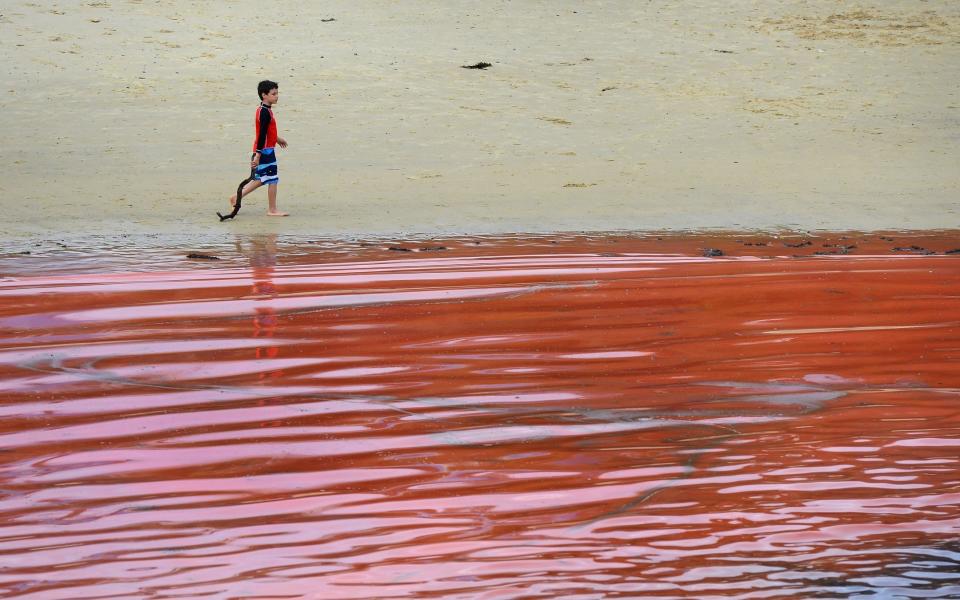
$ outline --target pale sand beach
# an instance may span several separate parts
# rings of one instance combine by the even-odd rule
[[[862,2],[812,1],[646,3],[619,1],[596,3],[505,1],[271,3],[107,0],[81,1],[7,3],[0,11],[4,177],[0,181],[0,239],[19,240],[79,235],[268,233],[323,235],[361,235],[718,229],[735,230],[853,230],[957,228],[960,135],[960,4],[946,0]],[[276,116],[290,148],[280,151],[280,207],[293,215],[285,219],[267,218],[265,191],[252,194],[235,222],[219,223],[214,212],[228,210],[227,198],[247,172],[258,81],[266,77],[281,84]],[[486,70],[460,68],[482,61],[492,63]]]

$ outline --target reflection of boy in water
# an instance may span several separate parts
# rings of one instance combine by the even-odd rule
[[[258,300],[267,300],[275,298],[277,294],[273,279],[273,273],[276,262],[276,235],[269,235],[263,238],[255,238],[251,240],[253,248],[250,258],[253,282],[252,295]],[[253,322],[253,338],[274,338],[278,320],[274,309],[267,305],[262,307],[256,307]],[[255,359],[276,358],[279,354],[279,347],[275,345],[263,345],[256,348]],[[282,370],[261,372],[259,379],[274,378],[284,375]]]
[[[251,161],[251,169],[255,169],[255,178],[243,188],[242,195],[244,199],[249,193],[263,185],[268,185],[268,205],[267,216],[288,216],[289,213],[278,211],[276,201],[279,178],[275,147],[287,148],[287,141],[277,135],[277,125],[271,107],[279,101],[278,84],[265,79],[258,84],[258,93],[262,102],[256,112],[255,123],[254,157]],[[236,202],[236,194],[230,197],[231,208]]]

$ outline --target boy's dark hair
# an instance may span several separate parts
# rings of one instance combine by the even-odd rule
[[[269,80],[264,80],[258,83],[258,96],[262,101],[264,94],[270,93],[270,91],[279,87],[277,83]]]

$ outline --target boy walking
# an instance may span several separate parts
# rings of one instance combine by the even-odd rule
[[[261,102],[255,117],[255,137],[253,149],[254,155],[251,161],[251,168],[255,170],[255,177],[242,189],[242,195],[245,199],[249,193],[264,185],[268,185],[268,216],[288,216],[288,213],[279,211],[276,204],[277,190],[279,179],[275,147],[286,148],[288,142],[277,134],[277,125],[271,108],[279,101],[278,83],[266,79],[258,84],[258,92]],[[230,197],[231,208],[236,202],[236,194]]]

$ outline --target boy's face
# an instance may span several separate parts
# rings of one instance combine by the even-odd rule
[[[267,104],[272,106],[278,102],[279,93],[277,88],[274,88],[267,93],[263,94],[262,98],[263,102]]]

